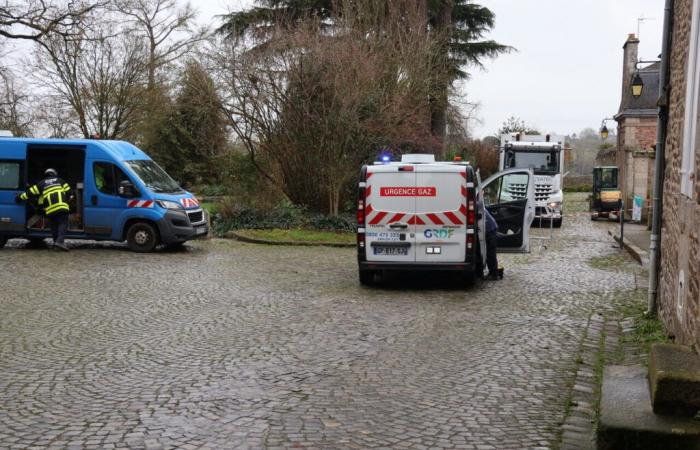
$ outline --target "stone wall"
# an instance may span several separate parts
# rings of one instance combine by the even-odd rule
[[[680,193],[680,170],[682,158],[682,144],[684,119],[687,66],[692,0],[676,0],[674,8],[674,26],[670,59],[671,66],[670,77],[669,120],[666,143],[662,226],[660,248],[661,248],[659,298],[659,311],[668,331],[675,336],[680,343],[700,345],[700,334],[698,329],[700,309],[700,245],[699,234],[700,224],[699,183],[696,183],[695,198],[689,199]],[[700,168],[700,150],[696,149],[696,169]]]
[[[645,199],[642,210],[642,220],[646,221],[650,215],[650,205],[652,193],[650,174],[653,174],[654,158],[653,146],[656,142],[657,126],[657,117],[624,117],[619,120],[619,131],[618,150],[615,164],[619,167],[622,192],[627,210],[632,208],[634,195],[638,195]]]

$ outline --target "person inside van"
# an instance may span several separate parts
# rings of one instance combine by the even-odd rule
[[[52,233],[54,247],[65,251],[69,250],[64,241],[68,226],[69,212],[68,198],[70,191],[70,187],[65,181],[58,177],[57,171],[49,167],[44,174],[44,179],[38,183],[29,187],[26,191],[20,194],[15,198],[16,202],[26,201],[31,197],[38,197],[38,203],[44,210],[45,214],[49,221]]]

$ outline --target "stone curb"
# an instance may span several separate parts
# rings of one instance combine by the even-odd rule
[[[353,243],[334,243],[312,242],[286,241],[276,241],[253,238],[242,235],[233,231],[224,232],[224,237],[230,239],[234,239],[242,242],[259,244],[270,245],[304,246],[320,246],[340,248],[349,248],[357,246]]]
[[[606,327],[605,319],[597,313],[590,316],[582,339],[579,345],[578,360],[572,384],[568,393],[570,405],[569,414],[562,420],[560,450],[593,450],[595,446],[595,427],[596,381],[595,368],[598,354],[601,350],[603,333]]]
[[[647,267],[649,263],[649,256],[648,252],[638,247],[627,240],[623,241],[623,246],[634,259],[642,266]],[[618,243],[621,241],[619,235],[614,234],[613,230],[608,230],[608,234]]]

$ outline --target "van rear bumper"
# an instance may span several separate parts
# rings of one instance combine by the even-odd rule
[[[400,271],[450,271],[473,272],[475,269],[475,265],[472,261],[463,262],[441,263],[431,263],[427,264],[415,263],[403,263],[381,262],[375,262],[359,261],[359,266],[360,270],[377,270]]]

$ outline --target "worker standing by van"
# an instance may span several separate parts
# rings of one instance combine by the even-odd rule
[[[487,260],[487,265],[489,273],[487,279],[492,280],[496,280],[500,279],[498,266],[497,253],[497,239],[498,225],[496,221],[490,213],[487,208],[484,208],[485,218],[485,225],[486,231],[485,236],[486,240]]]
[[[38,204],[43,207],[45,213],[50,225],[52,233],[54,247],[58,248],[65,251],[69,250],[64,241],[68,226],[69,207],[68,202],[70,187],[65,181],[58,177],[56,170],[50,168],[45,171],[43,180],[36,184],[31,186],[27,190],[16,197],[17,202],[25,201],[32,197],[38,197]]]

